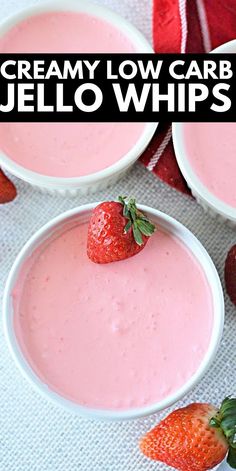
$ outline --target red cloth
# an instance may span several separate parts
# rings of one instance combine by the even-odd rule
[[[155,51],[165,53],[176,52],[208,52],[223,43],[236,38],[236,0],[153,0],[153,42]],[[161,154],[156,164],[153,169],[153,161],[157,153],[160,146],[165,138],[170,124],[159,125],[157,132],[149,146],[141,158],[142,162],[158,176],[167,183],[179,190],[185,193],[189,193],[188,187],[183,178],[178,167],[175,157],[171,137],[169,142]],[[183,38],[187,28],[187,42],[183,45]]]

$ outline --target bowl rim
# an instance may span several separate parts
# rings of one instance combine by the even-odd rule
[[[15,176],[33,185],[51,188],[65,188],[90,185],[108,178],[124,170],[135,162],[146,148],[157,129],[158,123],[151,122],[147,122],[140,136],[131,149],[116,162],[102,170],[81,176],[65,177],[58,177],[45,175],[28,169],[19,164],[4,152],[0,150],[0,164],[8,171]],[[61,11],[84,12],[103,19],[117,28],[125,34],[137,48],[139,53],[148,53],[153,54],[154,50],[143,34],[127,20],[106,6],[100,5],[89,0],[52,0],[48,0],[41,3],[24,8],[0,22],[0,37],[21,21],[29,17],[52,11]]]
[[[185,123],[176,122],[172,124],[172,129],[173,141],[176,159],[181,171],[191,190],[203,200],[206,205],[222,216],[235,223],[236,221],[236,208],[226,203],[212,193],[202,182],[195,172],[189,161],[187,153],[184,144],[183,131]],[[231,53],[236,52],[236,39],[227,42],[218,47],[210,52],[210,54],[219,53]]]
[[[181,239],[184,244],[187,245],[200,264],[208,281],[212,294],[214,314],[214,318],[211,338],[208,349],[203,359],[194,375],[179,389],[174,393],[162,400],[148,406],[119,411],[98,409],[94,409],[82,406],[72,401],[65,398],[51,389],[38,377],[29,364],[22,351],[14,333],[13,320],[13,311],[11,301],[11,293],[22,265],[27,258],[43,240],[47,239],[56,228],[72,218],[87,216],[87,220],[92,210],[98,203],[90,203],[74,208],[59,215],[51,220],[32,235],[22,248],[15,260],[8,276],[3,297],[3,327],[6,340],[11,354],[16,364],[23,375],[39,393],[49,400],[76,414],[92,419],[96,419],[114,421],[121,421],[140,418],[153,414],[170,406],[179,400],[189,392],[200,380],[209,368],[215,357],[219,346],[222,335],[224,322],[224,300],[222,288],[218,273],[213,262],[208,253],[197,238],[182,224],[173,218],[162,212],[144,205],[137,205],[140,209],[148,214],[153,218],[159,221],[161,227],[172,233]]]

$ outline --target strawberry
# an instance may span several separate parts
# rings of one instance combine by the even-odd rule
[[[151,223],[143,213],[137,209],[135,201],[133,198],[119,197],[119,202],[112,201],[104,202],[100,204],[94,209],[89,223],[87,245],[87,253],[89,258],[96,263],[108,263],[125,259],[130,257],[140,252],[145,246],[149,238],[155,230],[155,226]]]
[[[229,250],[225,263],[225,273],[224,271],[225,279],[225,283],[227,292],[232,302],[236,305],[236,245],[235,245]]]
[[[175,411],[170,414],[140,440],[140,449],[146,456],[154,460],[160,461],[181,471],[205,471],[211,469],[221,462],[228,452],[228,456],[227,460],[231,467],[236,468],[236,398],[227,398],[222,402],[220,410],[209,404],[194,403]]]
[[[15,198],[17,194],[16,189],[14,185],[0,169],[0,204],[4,204],[10,202],[15,199]]]

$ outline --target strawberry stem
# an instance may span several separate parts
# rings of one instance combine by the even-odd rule
[[[226,397],[222,403],[219,410],[215,416],[210,419],[210,426],[220,429],[223,433],[229,445],[229,450],[227,458],[227,461],[232,468],[236,469],[236,398]]]
[[[137,209],[135,199],[133,198],[129,198],[128,201],[126,196],[119,196],[118,200],[123,206],[123,216],[128,219],[128,221],[124,229],[125,234],[132,228],[134,239],[139,246],[144,245],[143,236],[150,237],[154,233],[156,229],[155,225],[151,222],[149,220],[142,212]]]

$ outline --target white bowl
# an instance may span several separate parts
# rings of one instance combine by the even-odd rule
[[[79,193],[84,194],[88,194],[105,188],[116,182],[135,162],[143,152],[149,143],[154,134],[157,127],[157,123],[147,123],[140,137],[131,150],[127,153],[118,161],[114,164],[101,171],[84,176],[68,178],[47,176],[34,172],[23,167],[12,160],[4,153],[0,151],[0,165],[14,175],[30,184],[50,193],[58,193],[65,195],[74,196]],[[154,53],[152,47],[142,34],[130,23],[126,20],[106,7],[99,5],[88,0],[51,0],[51,1],[28,7],[1,22],[0,27],[0,37],[4,35],[7,31],[24,19],[41,13],[55,11],[65,11],[84,12],[103,19],[118,28],[135,46],[138,53]]]
[[[184,144],[183,131],[184,123],[173,123],[172,127],[174,148],[177,161],[180,169],[191,190],[193,195],[201,206],[210,214],[222,222],[226,222],[235,228],[236,222],[236,209],[225,203],[210,192],[197,176],[194,171],[189,162],[187,153]],[[213,50],[211,53],[236,53],[236,40],[232,40]]]
[[[197,384],[208,369],[215,357],[221,339],[224,321],[224,301],[221,284],[215,267],[209,255],[194,235],[186,228],[181,224],[169,216],[157,210],[144,206],[138,206],[143,211],[147,213],[156,224],[181,239],[198,260],[207,277],[212,294],[213,301],[214,317],[212,333],[209,347],[201,364],[196,372],[178,391],[161,401],[146,407],[121,411],[117,411],[94,409],[81,406],[65,398],[51,390],[47,385],[43,383],[29,365],[22,352],[14,332],[13,319],[13,311],[11,298],[11,294],[23,263],[42,242],[53,234],[61,231],[65,223],[72,226],[88,220],[92,210],[98,203],[94,203],[76,208],[66,212],[52,220],[33,235],[25,245],[16,259],[10,272],[5,289],[3,303],[3,315],[4,329],[7,342],[12,355],[17,365],[23,374],[36,390],[43,394],[45,397],[77,414],[93,418],[108,420],[123,420],[132,419],[149,415],[155,413],[168,407],[180,399],[187,393]]]

